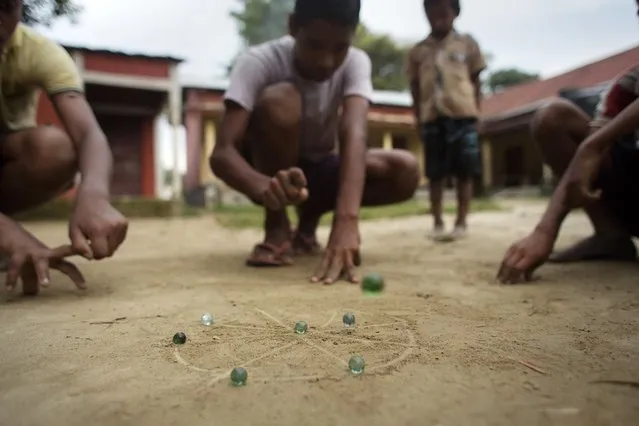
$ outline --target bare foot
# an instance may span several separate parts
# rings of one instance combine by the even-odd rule
[[[637,250],[631,238],[624,236],[609,237],[609,236],[594,235],[579,242],[565,250],[553,253],[550,257],[548,261],[554,263],[565,263],[582,261],[601,260],[628,261],[635,261],[637,257]]]

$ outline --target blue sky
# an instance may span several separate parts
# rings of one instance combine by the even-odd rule
[[[639,21],[637,17],[635,0],[534,0],[510,2],[503,0],[462,0],[462,15],[457,24],[458,30],[471,33],[479,42],[484,51],[492,53],[494,60],[490,68],[516,67],[550,76],[639,44]],[[224,77],[224,68],[241,46],[234,22],[228,14],[240,2],[233,0],[78,0],[85,8],[76,25],[63,20],[42,31],[58,41],[75,45],[137,53],[157,54],[178,56],[189,61],[181,67],[184,75],[215,79]],[[413,42],[427,36],[428,28],[422,9],[422,0],[363,0],[362,21],[374,30],[386,33],[403,42]],[[165,123],[159,135],[163,164],[167,167],[173,165],[170,134]],[[185,169],[184,151],[180,150],[180,169]]]

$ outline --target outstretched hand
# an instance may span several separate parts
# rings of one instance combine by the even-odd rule
[[[535,270],[545,263],[551,253],[554,243],[554,239],[549,235],[541,231],[536,230],[528,236],[518,241],[509,247],[500,266],[499,270],[497,274],[497,279],[503,284],[516,284],[522,280],[531,281]]]
[[[343,277],[351,283],[355,283],[359,282],[359,278],[356,273],[356,267],[360,265],[361,261],[360,254],[360,241],[357,222],[348,222],[344,223],[339,221],[334,224],[322,261],[310,281],[315,283],[322,282],[325,284],[331,284]]]
[[[53,249],[49,249],[46,258],[38,261],[39,262],[29,261],[25,262],[20,268],[19,273],[22,283],[23,293],[27,295],[35,295],[39,293],[40,286],[45,287],[49,286],[49,270],[53,269],[58,271],[65,275],[75,284],[77,288],[83,290],[87,288],[84,277],[76,265],[64,259],[79,254],[73,249],[71,245],[63,245]],[[11,265],[7,274],[6,287],[10,290],[14,288],[16,284],[18,275],[16,271],[12,270]]]

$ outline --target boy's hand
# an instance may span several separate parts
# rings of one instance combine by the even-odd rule
[[[333,225],[329,241],[322,260],[311,281],[316,283],[321,281],[325,284],[331,284],[343,276],[351,283],[357,283],[360,279],[356,276],[355,269],[360,263],[360,241],[357,220],[340,221],[336,220]]]
[[[300,204],[308,198],[308,194],[306,177],[301,169],[295,167],[288,169],[279,171],[269,182],[266,188],[263,192],[262,198],[265,207],[273,211],[278,211],[283,209],[290,205],[295,205]]]
[[[49,248],[18,224],[5,218],[0,229],[0,250],[7,254],[10,260],[6,277],[5,288],[11,292],[17,284],[18,278],[22,277],[24,294],[37,294],[40,286],[48,286],[50,281],[49,276],[49,270],[54,269],[58,270],[69,277],[81,290],[86,288],[84,278],[76,266],[62,259],[78,254],[70,245],[61,246],[54,249]]]
[[[521,281],[522,277],[527,281],[531,281],[533,272],[547,260],[551,253],[554,243],[554,238],[548,233],[537,229],[528,236],[513,244],[506,253],[497,275],[497,279],[503,284],[515,284]]]
[[[106,197],[99,195],[94,195],[80,191],[77,199],[75,208],[69,224],[69,235],[74,249],[87,258],[98,260],[112,256],[125,239],[128,231],[128,221],[121,213],[112,206]]]

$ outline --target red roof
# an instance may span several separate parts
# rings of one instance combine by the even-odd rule
[[[560,90],[592,87],[612,80],[625,70],[639,63],[639,45],[628,50],[557,76],[548,79],[526,83],[512,87],[500,93],[485,99],[482,105],[482,114],[485,118],[506,113],[515,109],[521,108],[542,100],[558,96]]]

